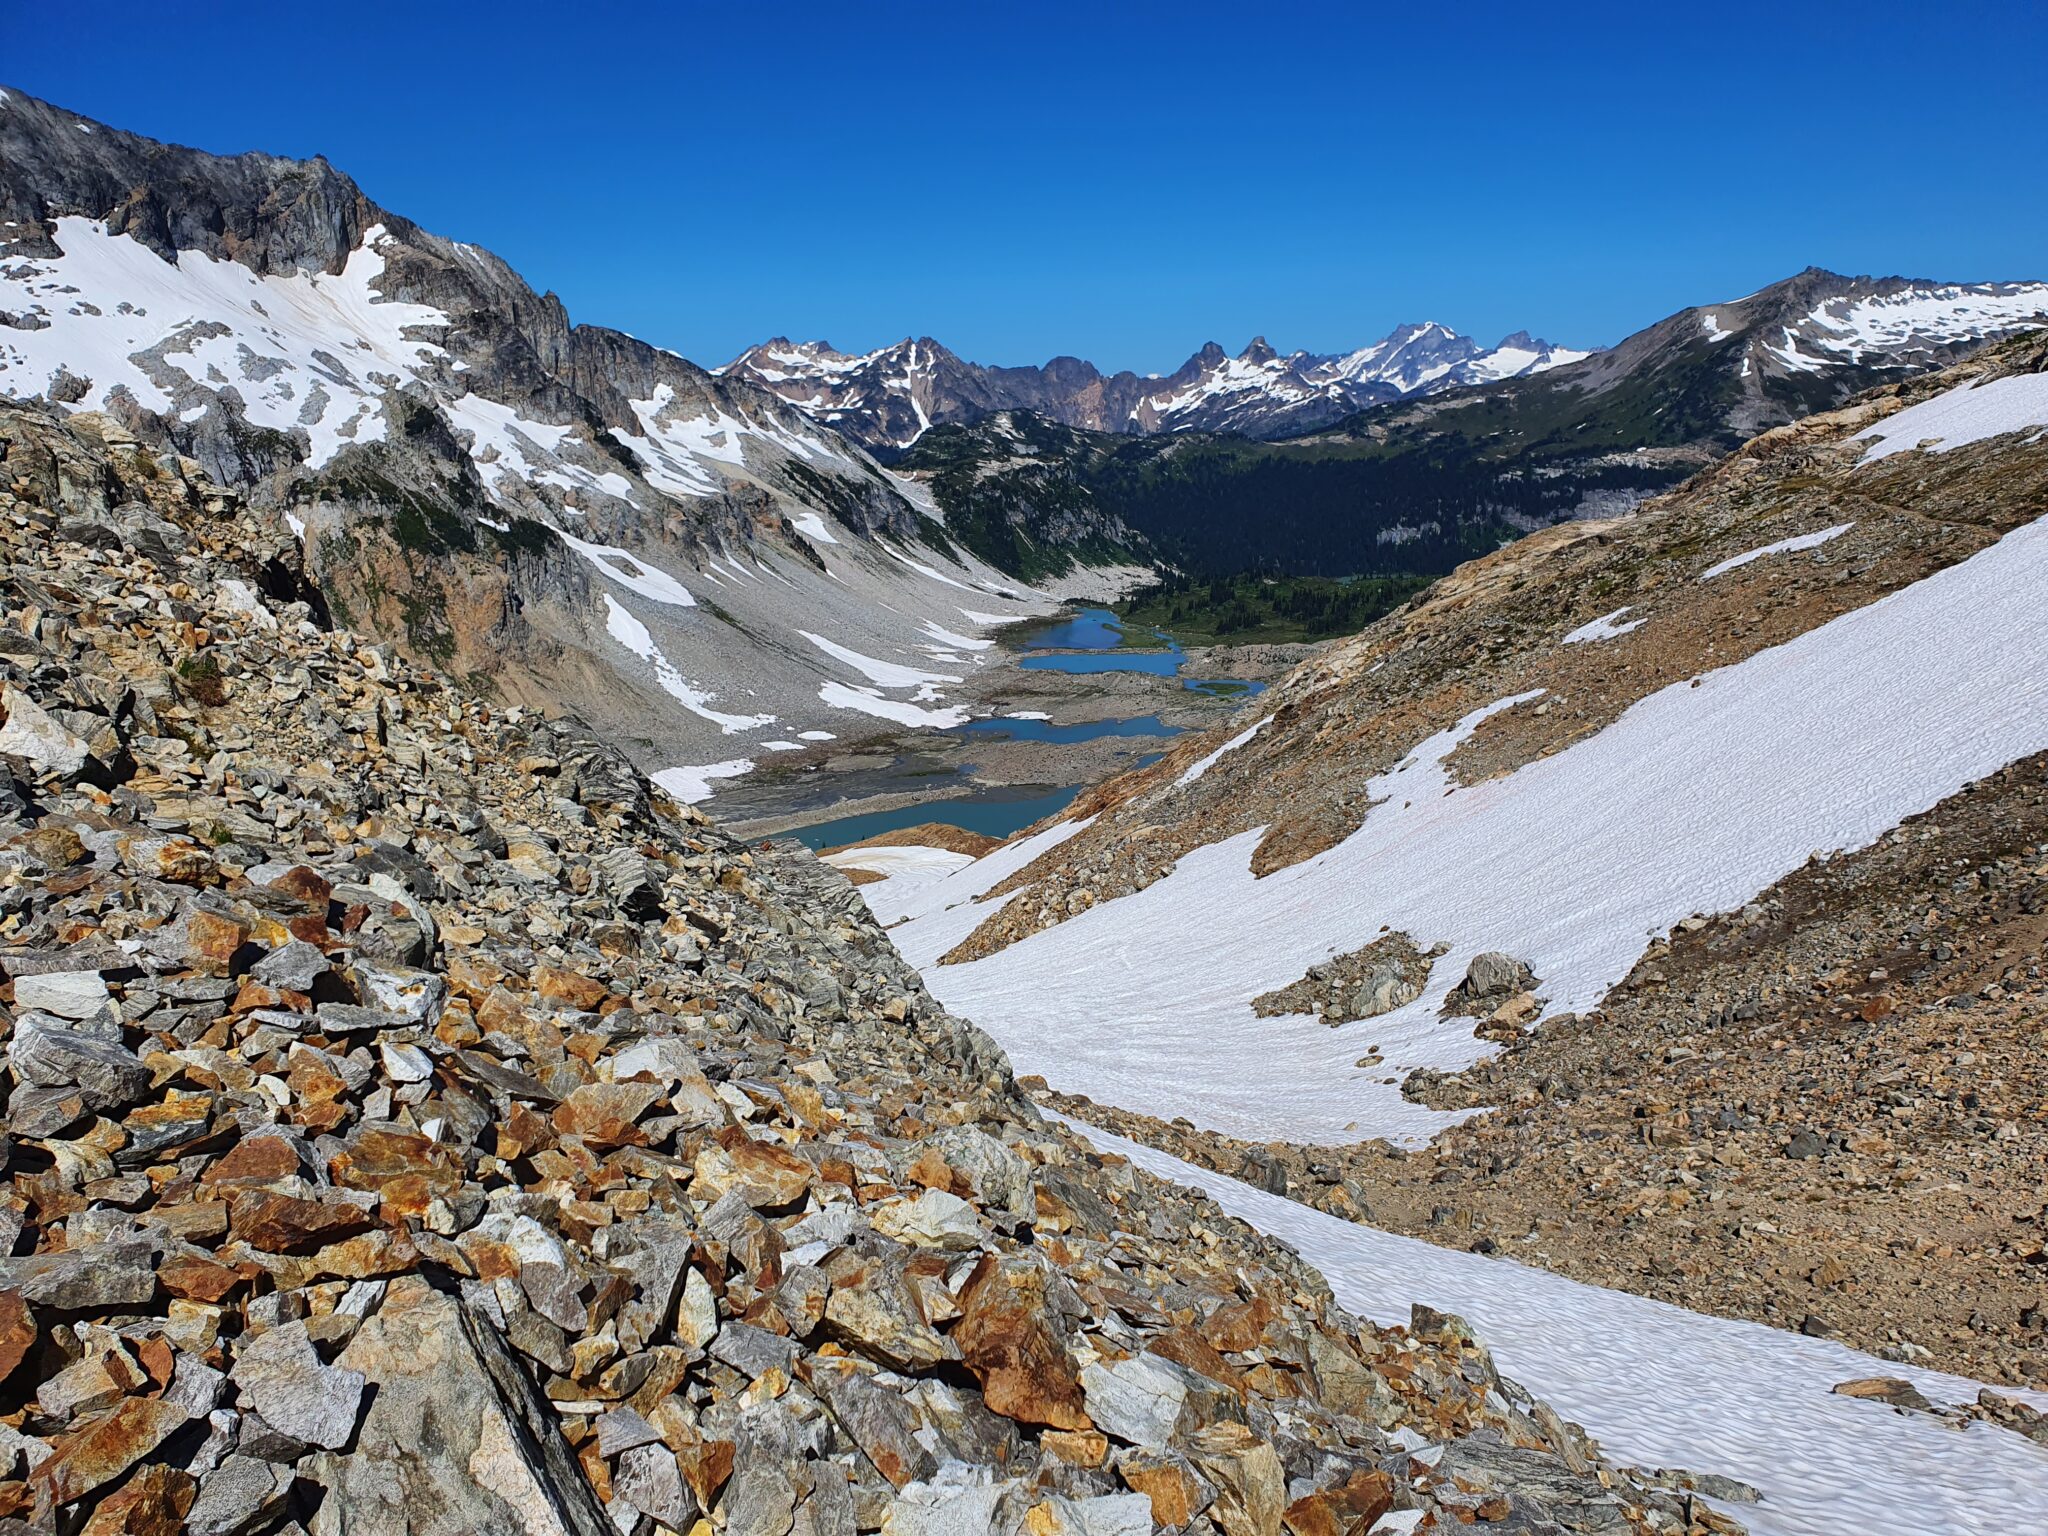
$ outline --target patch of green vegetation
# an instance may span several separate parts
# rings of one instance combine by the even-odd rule
[[[1320,640],[1354,633],[1410,601],[1433,584],[1430,576],[1403,574],[1342,580],[1316,577],[1276,577],[1244,574],[1200,579],[1172,574],[1118,606],[1126,622],[1166,630],[1184,644],[1225,643],[1290,643]]]
[[[445,668],[455,655],[456,641],[446,622],[445,598],[438,584],[429,579],[419,587],[399,594],[399,602],[408,642],[413,650]]]
[[[1073,429],[1016,411],[970,427],[935,428],[906,454],[903,467],[923,471],[961,542],[1000,568],[1029,580],[1062,574],[1073,565],[1157,557],[1201,579],[1253,572],[1324,577],[1439,573],[1572,513],[1590,490],[1646,491],[1674,484],[1681,472],[1664,466],[1576,462],[1566,469],[1492,457],[1490,446],[1455,433],[1395,442],[1334,431],[1283,443],[1196,433],[1139,438]]]
[[[1027,582],[1065,575],[1078,564],[1117,564],[1145,559],[1145,546],[1115,514],[1106,511],[1083,473],[1096,434],[1080,433],[1022,411],[973,428],[950,426],[928,432],[903,456],[903,467],[927,473],[927,483],[946,515],[945,532],[986,563]]]
[[[717,619],[743,634],[752,634],[731,612],[713,599],[706,596],[699,596],[697,600],[699,606]]]
[[[921,511],[916,511],[915,517],[919,540],[928,547],[953,558],[958,558],[958,551],[946,526]]]
[[[182,658],[175,670],[189,697],[206,707],[217,707],[227,702],[228,692],[226,680],[217,660],[212,654],[204,652]]]
[[[454,495],[455,507],[389,477],[368,455],[349,455],[303,485],[301,495],[308,500],[340,500],[382,512],[401,548],[439,557],[457,552],[475,554],[479,547],[475,527],[455,509],[468,509],[466,495]]]

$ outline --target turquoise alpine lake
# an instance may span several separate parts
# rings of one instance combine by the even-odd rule
[[[1048,790],[1041,786],[1010,786],[952,798],[924,802],[887,811],[858,814],[795,829],[788,834],[813,850],[835,847],[916,825],[938,823],[1001,839],[1063,808],[1073,800],[1083,786],[1071,785]]]

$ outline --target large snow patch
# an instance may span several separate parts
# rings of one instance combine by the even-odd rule
[[[1551,1011],[1587,1011],[1628,971],[1649,940],[1689,914],[1734,909],[1818,852],[1856,848],[2011,760],[2048,747],[2048,523],[2034,523],[1927,579],[1742,662],[1648,696],[1599,734],[1503,777],[1464,789],[1450,784],[1440,762],[1478,723],[1479,712],[1417,747],[1410,760],[1367,786],[1376,807],[1349,840],[1312,859],[1256,880],[1248,867],[1258,830],[1189,853],[1170,876],[967,965],[935,963],[995,909],[969,898],[1017,866],[1011,849],[914,894],[864,886],[882,920],[908,915],[893,936],[945,1005],[976,1021],[1007,1048],[1018,1071],[1132,1110],[1192,1120],[1237,1136],[1332,1144],[1379,1135],[1419,1141],[1447,1118],[1403,1099],[1396,1083],[1415,1067],[1463,1068],[1488,1050],[1466,1020],[1437,1017],[1443,995],[1480,951],[1507,951],[1532,965]],[[1335,1030],[1308,1016],[1258,1019],[1249,1000],[1391,929],[1449,946],[1423,996],[1399,1011]],[[1353,1066],[1375,1044],[1385,1065]]]

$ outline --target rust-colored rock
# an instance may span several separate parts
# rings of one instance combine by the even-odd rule
[[[1070,1431],[1091,1431],[1095,1426],[1086,1412],[1080,1379],[1048,1305],[1043,1268],[1028,1260],[1001,1260],[990,1254],[982,1259],[959,1296],[963,1314],[951,1334],[968,1367],[981,1383],[987,1408],[1019,1422]]]
[[[269,888],[295,899],[310,911],[324,916],[331,898],[331,884],[309,866],[299,865],[288,870],[271,883]]]
[[[555,1110],[552,1122],[557,1133],[576,1136],[592,1146],[609,1147],[646,1144],[647,1136],[635,1123],[661,1097],[659,1086],[645,1083],[593,1083],[578,1088]]]
[[[227,976],[233,957],[249,939],[249,928],[240,922],[203,909],[194,909],[184,917],[184,943],[188,958],[194,969],[210,975]]]
[[[1350,1536],[1353,1532],[1369,1531],[1377,1520],[1392,1507],[1393,1481],[1382,1469],[1356,1471],[1345,1484],[1313,1493],[1289,1505],[1283,1514],[1283,1523],[1294,1536]]]
[[[496,1130],[495,1156],[508,1162],[554,1147],[558,1139],[550,1120],[526,1104],[515,1104]]]
[[[581,1011],[595,1011],[611,993],[602,982],[580,974],[547,966],[536,967],[533,976],[535,990],[544,1000],[566,1005]]]
[[[1219,1308],[1202,1326],[1201,1335],[1215,1350],[1226,1352],[1247,1352],[1258,1348],[1264,1340],[1266,1326],[1273,1316],[1271,1306],[1261,1297]]]
[[[112,1482],[148,1456],[189,1420],[184,1408],[157,1398],[129,1397],[101,1418],[58,1442],[55,1452],[32,1473],[30,1483],[40,1508],[61,1508]]]
[[[755,1209],[772,1209],[793,1203],[807,1192],[816,1173],[811,1163],[776,1143],[750,1138],[743,1129],[735,1126],[726,1128],[717,1135],[717,1146],[731,1165],[731,1184]]]
[[[146,852],[146,860],[152,873],[158,878],[171,882],[198,885],[219,883],[220,871],[212,856],[197,844],[185,839],[172,839],[150,845]]]
[[[312,1274],[322,1278],[361,1280],[410,1273],[416,1270],[422,1261],[419,1250],[404,1232],[378,1228],[318,1248],[309,1260]],[[389,1210],[389,1193],[387,1188],[385,1211]]]
[[[344,1149],[329,1160],[329,1173],[339,1186],[383,1192],[389,1201],[394,1184],[414,1186],[418,1205],[423,1209],[426,1196],[454,1191],[462,1183],[462,1170],[445,1149],[426,1137],[384,1128],[365,1128],[353,1135]]]
[[[197,1492],[197,1482],[187,1471],[161,1464],[145,1466],[120,1489],[101,1502],[80,1532],[80,1536],[180,1536]]]
[[[248,1188],[271,1184],[302,1172],[296,1150],[279,1136],[259,1136],[242,1140],[205,1170],[200,1179],[202,1185]]]
[[[708,1509],[732,1475],[736,1452],[735,1443],[724,1440],[701,1440],[683,1446],[675,1452],[683,1478],[704,1508]]]
[[[38,1330],[34,1315],[17,1289],[0,1290],[0,1382],[9,1378],[36,1343]]]
[[[368,1214],[356,1206],[303,1199],[274,1193],[252,1192],[239,1196],[232,1207],[231,1236],[265,1253],[306,1253],[368,1230],[373,1224]]]
[[[161,1102],[132,1106],[123,1113],[122,1124],[132,1138],[149,1138],[157,1147],[157,1158],[164,1160],[174,1157],[180,1144],[204,1136],[209,1128],[213,1100],[208,1094],[174,1092]],[[159,1133],[173,1139],[156,1141]]]
[[[260,1008],[270,1008],[302,1013],[310,1011],[310,1000],[305,994],[251,980],[245,980],[230,1006],[231,1013],[240,1014]]]
[[[1177,1454],[1134,1449],[1119,1457],[1118,1472],[1126,1486],[1150,1499],[1155,1526],[1177,1529],[1183,1527],[1209,1506],[1214,1492],[1185,1459]]]
[[[1212,1380],[1235,1386],[1240,1386],[1241,1373],[1227,1361],[1215,1347],[1189,1328],[1176,1326],[1168,1329],[1150,1341],[1147,1347],[1154,1353],[1182,1365]]]
[[[223,1301],[243,1283],[243,1276],[235,1269],[211,1260],[189,1255],[174,1255],[164,1260],[157,1272],[160,1284],[174,1297],[214,1304]]]
[[[1071,1465],[1087,1468],[1100,1467],[1107,1458],[1110,1443],[1107,1436],[1098,1431],[1045,1430],[1038,1439],[1042,1450]]]

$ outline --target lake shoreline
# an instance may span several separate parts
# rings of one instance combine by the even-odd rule
[[[930,808],[925,818],[1005,837],[1058,808],[1047,797],[1064,791],[1061,805],[1086,788],[1139,766],[1169,748],[1179,735],[1220,725],[1261,688],[1322,647],[1313,644],[1186,648],[1169,645],[1047,646],[1048,634],[1104,639],[1101,609],[1078,608],[999,631],[1000,664],[976,670],[960,697],[975,717],[966,725],[942,730],[887,730],[773,757],[701,806],[736,835],[749,838],[801,836],[820,826],[900,815],[915,807]],[[1132,660],[1172,654],[1177,663],[1170,672],[1125,669],[1067,670],[1058,661],[1097,662],[1118,652]],[[1035,800],[1046,801],[1028,820],[1010,824],[980,808]],[[1220,694],[1186,685],[1191,680],[1248,686]],[[882,827],[844,837],[851,842]]]

